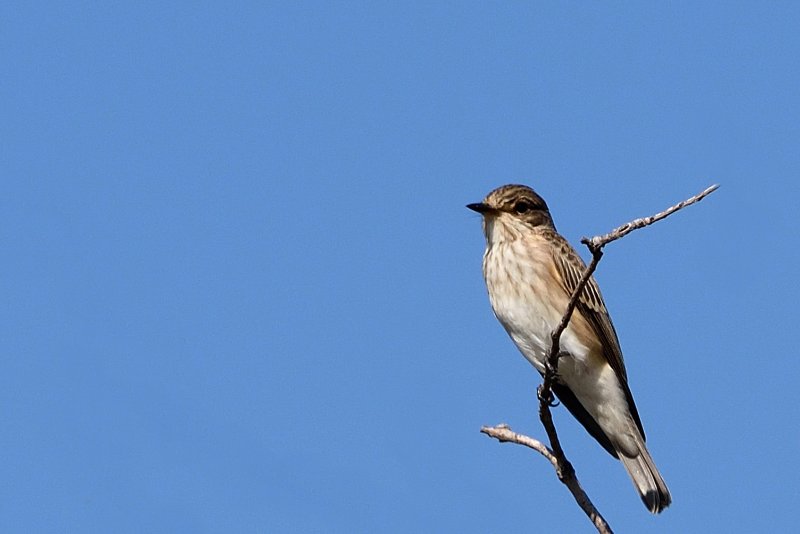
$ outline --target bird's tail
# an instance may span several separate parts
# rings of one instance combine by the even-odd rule
[[[651,513],[659,513],[669,506],[672,500],[670,493],[653,460],[645,445],[644,440],[639,432],[635,432],[638,449],[638,456],[629,456],[619,449],[618,456],[633,482],[645,505]]]

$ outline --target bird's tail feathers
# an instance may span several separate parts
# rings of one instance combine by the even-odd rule
[[[644,440],[638,431],[634,431],[639,454],[635,456],[626,455],[623,451],[618,449],[618,455],[645,505],[651,513],[657,514],[669,506],[672,500],[670,493],[649,452],[645,445]]]

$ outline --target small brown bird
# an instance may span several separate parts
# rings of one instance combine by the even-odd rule
[[[543,374],[546,353],[550,345],[550,335],[566,311],[569,299],[586,266],[577,253],[557,231],[545,201],[529,187],[522,185],[505,185],[493,191],[481,202],[466,206],[483,215],[483,229],[487,244],[483,259],[483,273],[494,313],[522,354]],[[562,334],[558,376],[553,389],[559,399],[597,441],[613,456],[620,459],[649,511],[659,513],[671,503],[671,495],[645,445],[645,434],[628,384],[627,375],[619,342],[596,281],[592,277],[583,291],[567,328]]]

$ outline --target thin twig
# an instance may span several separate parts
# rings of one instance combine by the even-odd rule
[[[482,427],[482,432],[503,442],[512,442],[530,447],[546,457],[554,467],[560,481],[567,486],[578,504],[584,511],[601,534],[612,533],[611,528],[593,504],[581,487],[574,470],[563,451],[552,418],[550,408],[553,403],[552,386],[557,376],[558,364],[560,353],[560,338],[567,327],[577,305],[579,298],[603,256],[603,247],[635,230],[643,228],[663,219],[683,208],[698,202],[716,190],[720,185],[712,185],[700,193],[652,216],[636,219],[618,227],[607,234],[590,238],[582,238],[581,242],[588,247],[592,255],[592,259],[584,271],[570,298],[562,319],[551,334],[551,345],[545,357],[545,371],[542,384],[538,388],[537,392],[540,403],[539,411],[540,419],[550,440],[550,448],[537,440],[514,432],[504,425],[496,427]]]
[[[582,292],[595,270],[603,254],[602,250],[605,245],[623,237],[633,231],[651,225],[688,206],[698,202],[716,190],[720,185],[715,184],[696,195],[652,216],[636,219],[620,226],[606,234],[590,238],[582,238],[581,242],[588,247],[592,255],[592,260],[583,273],[569,300],[567,308],[560,322],[551,334],[551,348],[547,355],[547,363],[551,369],[551,373],[546,373],[540,397],[547,397],[552,385],[553,376],[556,374],[560,349],[560,339],[570,320]],[[553,400],[550,396],[548,404]]]
[[[502,424],[494,427],[482,427],[481,432],[502,442],[511,442],[528,447],[538,452],[548,460],[553,466],[560,481],[565,484],[578,504],[584,511],[599,532],[605,534],[613,534],[611,528],[593,504],[581,486],[570,463],[566,462],[569,471],[564,471],[563,464],[545,444],[535,439],[515,432],[506,425]]]
[[[606,234],[590,238],[582,238],[581,242],[588,247],[592,255],[592,260],[584,271],[571,296],[564,314],[560,322],[551,334],[551,346],[546,356],[545,374],[542,385],[539,389],[538,394],[540,401],[540,413],[548,412],[553,400],[552,393],[552,384],[557,372],[561,336],[566,329],[581,295],[585,287],[595,270],[603,254],[603,247],[609,243],[621,238],[633,231],[651,225],[688,206],[698,202],[719,188],[719,184],[714,184],[700,193],[652,216],[636,219],[620,226]],[[561,446],[553,448],[557,453]]]
[[[707,188],[700,193],[652,216],[636,219],[623,225],[604,235],[590,238],[592,239],[582,238],[581,242],[587,245],[592,253],[597,248],[601,248],[607,244],[623,237],[633,231],[650,225],[661,220],[686,207],[698,202],[719,188],[719,184],[715,184]]]
[[[559,467],[557,459],[551,450],[542,442],[533,438],[516,433],[507,424],[500,424],[493,427],[482,427],[481,432],[502,442],[512,442],[526,446],[538,452],[550,462],[559,475]]]

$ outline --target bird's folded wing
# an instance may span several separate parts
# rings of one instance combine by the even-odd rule
[[[616,374],[628,401],[631,413],[644,438],[644,431],[631,393],[627,381],[627,375],[621,350],[617,336],[596,281],[592,277],[588,281],[578,300],[576,309],[587,321],[601,342],[603,349],[603,354]],[[558,270],[564,290],[569,298],[575,290],[586,268],[584,262],[573,248],[563,238],[558,240],[559,244],[554,252],[554,262]]]

